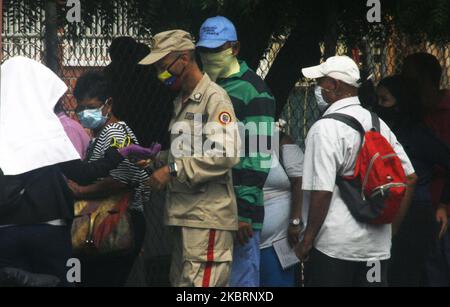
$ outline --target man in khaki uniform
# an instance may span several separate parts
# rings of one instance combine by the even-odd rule
[[[160,190],[167,187],[166,224],[173,227],[174,241],[174,249],[170,276],[172,285],[180,287],[221,287],[228,285],[232,262],[233,246],[233,232],[237,230],[237,207],[232,183],[231,170],[239,161],[239,138],[235,114],[229,97],[223,89],[211,81],[209,77],[201,72],[195,60],[195,46],[190,34],[181,30],[174,30],[155,35],[151,53],[139,63],[143,65],[155,65],[160,80],[172,90],[180,93],[174,102],[175,113],[169,128],[171,132],[171,150],[166,155],[167,165],[154,172],[148,183],[153,190]]]

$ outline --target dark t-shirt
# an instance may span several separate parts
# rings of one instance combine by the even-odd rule
[[[66,178],[74,181],[81,185],[89,185],[98,178],[107,176],[110,170],[114,169],[119,163],[123,161],[123,157],[114,149],[109,149],[104,158],[93,163],[85,163],[80,160],[76,160],[42,168],[17,176],[23,183],[25,191],[17,205],[17,207],[0,216],[0,226],[5,225],[17,225],[36,224],[43,223],[55,220],[70,220],[74,218],[73,195],[66,182]]]
[[[445,90],[441,92],[443,93],[442,99],[439,103],[434,111],[426,117],[426,123],[429,128],[434,132],[437,137],[449,146],[450,146],[450,90]],[[438,167],[434,169],[432,185],[431,184],[433,203],[435,207],[440,203],[440,196],[444,188],[445,182],[445,169]],[[450,206],[449,206],[448,212],[450,217]]]
[[[415,191],[413,201],[414,205],[432,205],[431,186],[434,168],[438,166],[444,169],[446,174],[445,181],[445,185],[444,189],[439,196],[439,201],[445,204],[450,203],[450,148],[443,142],[428,128],[424,126],[417,125],[413,127],[400,128],[395,132],[400,142],[403,146],[413,165],[419,178]]]

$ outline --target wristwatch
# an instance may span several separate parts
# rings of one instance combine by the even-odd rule
[[[303,221],[299,218],[295,219],[291,219],[289,220],[289,224],[292,226],[299,227],[297,226],[301,226],[302,222]]]
[[[178,175],[178,168],[176,163],[174,162],[168,164],[169,170],[170,175],[173,177],[177,177]]]

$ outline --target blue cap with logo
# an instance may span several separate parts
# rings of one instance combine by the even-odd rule
[[[238,40],[237,35],[236,29],[232,22],[228,19],[222,16],[219,16],[207,19],[203,24],[200,29],[200,38],[197,47],[203,47],[211,49],[217,48],[223,45],[228,42],[234,42]]]

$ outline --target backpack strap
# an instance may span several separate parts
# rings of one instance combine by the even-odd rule
[[[361,144],[363,144],[364,138],[366,131],[360,122],[353,117],[349,115],[340,113],[333,113],[320,118],[323,119],[333,119],[343,123],[349,126],[360,133],[361,139]]]
[[[379,117],[375,114],[375,113],[371,112],[370,111],[372,119],[372,123],[373,129],[377,130],[376,131],[376,132],[381,133],[381,126]]]

